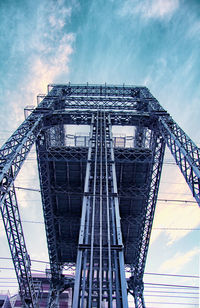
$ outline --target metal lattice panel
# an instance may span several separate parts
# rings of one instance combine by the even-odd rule
[[[165,144],[169,147],[196,200],[200,205],[200,164],[199,149],[162,107],[146,87],[99,85],[50,85],[48,95],[40,97],[41,101],[38,106],[20,126],[0,150],[0,171],[1,212],[19,284],[23,307],[37,307],[37,297],[38,291],[33,281],[13,183],[34,142],[36,141],[44,215],[51,269],[51,292],[48,307],[58,307],[59,293],[73,283],[67,283],[62,274],[63,265],[76,263],[77,271],[76,276],[73,307],[81,307],[86,304],[90,307],[100,307],[103,302],[110,307],[127,307],[126,281],[124,274],[124,261],[130,266],[132,275],[128,282],[129,291],[134,297],[136,307],[145,307],[143,296],[143,276],[157,196],[163,159]],[[72,145],[67,145],[66,125],[91,125],[90,136],[75,137]],[[115,137],[111,134],[114,125],[133,127],[131,141],[121,136]]]

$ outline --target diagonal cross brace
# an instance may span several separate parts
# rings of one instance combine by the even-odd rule
[[[37,138],[41,130],[42,126],[42,119],[47,111],[48,113],[53,102],[52,101],[45,103],[44,99],[40,104],[30,115],[19,127],[1,148],[0,151],[0,190],[5,193],[3,195],[7,192],[9,187],[13,182],[22,166],[23,163],[33,144]],[[3,200],[1,195],[1,197],[1,203]]]
[[[9,246],[11,253],[19,286],[19,291],[21,298],[23,307],[37,307],[37,292],[36,292],[31,274],[30,266],[30,259],[26,247],[21,222],[15,190],[13,185],[9,188],[9,192],[5,196],[4,201],[1,207],[1,212],[4,224]]]
[[[148,91],[147,94],[149,101],[149,110],[152,114],[153,118],[157,119],[158,129],[162,135],[164,139],[183,175],[188,185],[191,190],[194,197],[199,205],[200,207],[200,150],[184,131],[180,127],[164,109],[154,97]]]
[[[169,148],[186,181],[191,190],[194,197],[199,205],[200,207],[200,150],[194,143],[178,125],[171,117],[161,117],[159,120],[159,129]]]
[[[34,285],[30,267],[30,261],[26,247],[17,201],[14,185],[14,181],[22,166],[25,160],[40,132],[42,127],[42,119],[45,113],[49,112],[51,106],[53,102],[52,100],[46,102],[45,98],[39,105],[19,127],[2,147],[0,150],[0,208],[9,245],[19,285],[20,293],[23,307],[38,307],[37,300],[37,291]]]

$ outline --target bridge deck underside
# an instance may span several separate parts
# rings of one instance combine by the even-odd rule
[[[53,219],[56,233],[56,242],[58,258],[60,263],[71,262],[76,262],[78,240],[80,224],[82,201],[84,186],[84,181],[86,169],[87,153],[87,148],[75,148],[70,147],[60,148],[52,148],[45,152],[39,150],[39,157],[40,165],[45,164],[48,170],[49,188],[45,192],[49,194],[54,215]],[[152,159],[151,151],[146,149],[120,148],[115,148],[115,157],[117,180],[122,232],[126,264],[131,264],[137,252],[138,243],[141,232],[141,224],[133,222],[141,220],[141,216],[148,197],[144,192],[147,185],[150,174]],[[41,184],[41,188],[45,182],[43,177],[40,177]]]

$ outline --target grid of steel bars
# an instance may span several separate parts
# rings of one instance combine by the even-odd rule
[[[112,124],[121,125],[136,125],[143,122],[142,126],[147,126],[163,138],[171,151],[196,200],[200,204],[200,150],[163,108],[145,87],[94,85],[69,85],[56,85],[50,86],[51,90],[39,105],[8,140],[0,151],[0,177],[1,211],[16,272],[20,279],[18,279],[24,306],[36,307],[34,290],[32,282],[28,255],[24,239],[13,183],[32,145],[38,138],[41,129],[47,125],[56,125],[60,120],[59,132],[63,124],[88,124],[92,116],[100,106],[104,106],[109,113]],[[92,203],[93,197],[97,202],[96,209],[102,210],[102,218],[99,222],[99,245],[102,249],[102,259],[103,261],[103,224],[105,196],[100,198],[100,187],[104,196],[104,188],[108,186],[109,195],[108,199],[110,208],[117,214],[117,198],[114,188],[116,180],[111,156],[112,150],[112,141],[107,138],[107,147],[101,145],[97,137],[98,150],[96,159],[96,181],[99,181],[98,177],[102,172],[102,183],[97,185],[99,189],[99,197],[96,192],[92,194],[91,178],[88,179],[88,192],[85,192],[86,202],[86,211],[90,217],[88,208]],[[156,194],[159,182],[158,176],[156,182],[152,182],[151,206],[146,217],[151,222],[143,227],[144,235],[142,245],[138,247],[139,262],[141,262],[141,274],[143,273],[154,210]],[[97,117],[98,119],[98,130],[101,135],[100,141],[107,137],[107,129],[109,121],[109,117],[103,122],[102,110],[98,110],[99,114],[93,118],[94,129],[97,129]],[[94,139],[91,143],[91,158],[87,160],[90,167],[89,174],[95,175],[95,145]],[[119,242],[113,245],[110,252],[112,269],[112,258],[115,254],[119,256],[123,255]],[[97,274],[100,293],[104,296],[103,276]],[[79,255],[83,254],[90,249],[82,243],[79,247]],[[91,293],[91,301],[95,298],[92,294],[96,292],[85,279],[85,285]],[[88,251],[89,256],[86,260],[86,272],[89,276],[90,267],[87,268],[91,256]],[[96,248],[93,243],[93,272],[95,264]],[[56,266],[52,261],[51,268],[52,272],[57,272]],[[106,183],[103,175],[106,171],[106,163],[108,167]],[[109,280],[109,288],[113,290],[113,284]],[[101,130],[102,126],[106,127],[106,134]],[[143,133],[143,129],[138,132],[138,138]],[[142,285],[138,293],[141,299]],[[90,231],[88,231],[88,242],[91,237]],[[102,272],[104,269],[104,264],[101,260]],[[160,162],[155,166],[159,171]],[[115,262],[120,262],[120,256]],[[48,230],[46,238],[50,236]],[[59,137],[63,139],[63,133]],[[53,235],[52,241],[56,239]],[[89,110],[91,105],[93,110]],[[88,228],[92,228],[89,223]],[[116,288],[120,291],[120,286]],[[102,236],[101,240],[100,229]]]
[[[3,220],[11,253],[19,286],[19,291],[22,301],[23,307],[37,307],[37,298],[38,294],[32,278],[30,268],[31,264],[29,255],[27,253],[21,222],[18,206],[14,185],[10,187],[9,193],[6,195],[3,206],[1,208]]]

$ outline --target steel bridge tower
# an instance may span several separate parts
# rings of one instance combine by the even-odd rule
[[[143,296],[143,277],[157,197],[165,147],[168,146],[198,204],[200,204],[200,150],[155,99],[146,87],[94,85],[68,85],[48,85],[48,95],[41,97],[41,101],[3,146],[0,151],[1,212],[16,273],[23,307],[39,307],[39,289],[32,278],[30,260],[25,243],[14,185],[15,180],[33,144],[36,144],[44,216],[51,271],[51,293],[49,299],[49,307],[58,307],[60,293],[73,284],[73,308],[82,307],[128,307],[127,291],[134,295],[135,307],[145,307]],[[89,135],[69,136],[67,128],[71,125],[83,125],[89,129]],[[113,126],[131,127],[132,133],[131,138],[113,136]],[[76,265],[75,281],[67,280],[62,273],[63,265]],[[127,281],[125,274],[125,267],[129,267],[131,278]]]

